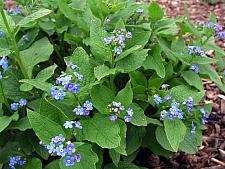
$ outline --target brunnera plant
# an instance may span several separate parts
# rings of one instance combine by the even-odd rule
[[[146,4],[123,0],[42,0],[38,1],[20,0],[16,9],[3,10],[3,2],[0,2],[0,134],[0,168],[21,168],[50,169],[57,168],[64,169],[68,168],[85,169],[103,168],[107,169],[118,168],[140,168],[132,162],[143,148],[147,148],[153,153],[167,157],[178,151],[194,154],[202,144],[202,131],[205,123],[211,111],[211,104],[205,104],[201,101],[205,93],[201,78],[211,79],[225,93],[224,76],[224,51],[214,44],[214,38],[224,38],[223,26],[216,23],[215,17],[211,15],[209,22],[197,25],[192,24],[188,16],[172,19],[165,16],[163,11],[157,3]],[[215,57],[206,56],[208,50],[214,50]],[[218,72],[210,65],[217,64]]]

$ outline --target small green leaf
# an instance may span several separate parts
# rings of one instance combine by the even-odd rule
[[[190,71],[186,71],[182,72],[181,76],[183,77],[186,82],[192,86],[193,86],[200,90],[201,91],[205,90],[204,89],[202,83],[202,81],[198,74],[197,75],[194,71],[188,70]]]
[[[143,73],[136,70],[137,71],[130,72],[129,75],[130,76],[132,85],[136,86],[139,85],[146,87],[147,87],[147,80],[144,74]]]
[[[1,132],[6,128],[7,128],[12,121],[14,121],[18,120],[19,116],[18,113],[15,113],[11,116],[4,116],[0,117],[0,132]]]
[[[18,120],[19,121],[14,122],[9,125],[8,129],[18,129],[16,130],[24,131],[28,129],[32,129],[32,128],[29,121],[27,117],[25,117]]]
[[[120,154],[115,151],[114,149],[110,149],[109,152],[109,154],[113,162],[117,167],[120,160]]]
[[[159,126],[163,126],[163,125],[158,119],[154,119],[152,118],[146,117],[147,121],[147,124],[151,124]]]
[[[149,11],[149,17],[153,20],[159,20],[163,18],[164,14],[163,10],[161,8],[156,2],[152,2],[148,9]]]
[[[185,136],[184,140],[180,143],[179,147],[179,151],[180,150],[189,154],[195,154],[198,150],[197,143],[196,145],[195,135],[192,135],[190,131],[188,131]]]
[[[55,160],[53,161],[44,167],[44,169],[59,169],[59,160]]]
[[[114,75],[115,74],[117,70],[115,68],[111,69],[107,66],[105,65],[100,65],[102,66],[98,66],[94,68],[94,72],[95,76],[98,80],[102,80],[101,79],[110,75]]]
[[[42,165],[41,160],[40,160],[37,158],[33,158],[31,159],[33,160],[29,161],[28,162],[25,166],[24,164],[24,169],[35,169],[33,168],[38,169],[42,169]]]
[[[27,27],[25,26],[37,20],[38,19],[42,18],[43,17],[50,14],[52,11],[48,9],[39,9],[37,12],[33,13],[32,14],[27,16],[20,21],[17,25],[18,25],[22,27]]]
[[[134,125],[139,126],[147,126],[147,122],[146,117],[144,113],[144,111],[138,104],[134,103],[133,103],[129,106],[132,110],[133,108],[134,113],[131,119],[131,123]]]
[[[186,132],[186,127],[182,121],[178,119],[172,120],[167,119],[169,118],[165,118],[164,121],[165,131],[168,141],[169,142],[172,149],[176,152],[178,150],[179,146],[179,145],[184,139]]]
[[[30,90],[30,86],[34,87],[43,91],[49,92],[52,86],[52,84],[46,82],[40,81],[37,79],[23,79],[19,81],[21,83],[28,84],[28,86],[26,85],[24,85],[21,87],[23,91],[28,91]]]
[[[114,150],[120,154],[125,155],[127,155],[126,150],[126,137],[127,127],[125,123],[123,123],[125,122],[121,120],[117,120],[118,123],[120,128],[120,135],[121,139],[120,146],[113,149]]]

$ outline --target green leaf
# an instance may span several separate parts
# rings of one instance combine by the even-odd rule
[[[104,38],[108,37],[108,35],[106,31],[104,30],[103,29],[100,21],[99,20],[95,20],[91,22],[90,33],[90,43],[91,51],[93,54],[96,60],[100,62],[100,63],[104,63],[104,61],[106,61],[111,62],[112,56],[112,51],[109,45],[105,44],[103,40],[104,40]]]
[[[139,126],[147,126],[147,122],[146,117],[144,113],[144,111],[138,104],[134,103],[133,103],[129,106],[132,110],[133,108],[134,113],[131,119],[131,123],[134,125]]]
[[[44,169],[59,169],[59,160],[55,160],[53,161],[44,167]]]
[[[21,60],[23,64],[26,68],[27,73],[30,79],[32,76],[32,72],[35,65],[41,62],[47,61],[52,53],[53,51],[53,47],[50,43],[46,37],[43,38],[37,41],[29,48],[20,52],[20,54]]]
[[[142,48],[144,48],[140,45],[136,45],[126,50],[119,55],[115,60],[115,62],[116,62],[126,57],[130,54],[131,54],[136,51]]]
[[[98,158],[97,154],[93,151],[91,145],[86,143],[74,143],[76,150],[76,152],[80,154],[81,156],[81,161],[79,162],[75,162],[75,164],[73,166],[69,167],[65,166],[64,161],[66,157],[61,158],[59,162],[60,169],[64,169],[68,168],[73,169],[96,169],[96,163],[98,162]]]
[[[147,57],[143,65],[144,68],[147,69],[151,69],[155,70],[158,75],[162,78],[164,78],[166,73],[165,72],[165,68],[162,61],[161,53],[161,49],[159,45],[155,45],[151,51],[151,52]]]
[[[27,16],[20,21],[17,25],[21,26],[22,27],[27,27],[25,26],[45,16],[50,14],[52,11],[48,9],[40,9],[36,12],[32,13],[32,14]]]
[[[147,55],[148,49],[142,49],[144,50],[139,50],[135,52],[132,54],[131,54],[123,59],[119,60],[116,64],[116,68],[122,70],[126,73],[128,73],[137,69],[142,66],[144,61],[145,61]]]
[[[18,120],[19,116],[18,113],[15,113],[11,116],[4,116],[0,117],[0,132],[1,132],[6,128],[7,128],[12,121],[14,121]]]
[[[44,116],[43,116],[36,112],[31,112],[33,111],[28,110],[28,118],[30,123],[32,127],[35,132],[35,133],[43,143],[44,144],[49,144],[52,138],[60,134],[62,134],[65,138],[66,136],[66,135],[63,130],[60,124],[57,123]]]
[[[24,169],[35,169],[33,168],[38,169],[42,169],[42,164],[40,159],[36,158],[32,158],[32,160],[27,163],[24,167]]]
[[[8,129],[18,129],[16,130],[24,131],[28,129],[32,129],[32,128],[29,121],[27,117],[25,117],[18,120],[19,121],[14,122],[9,125]]]
[[[117,167],[113,164],[109,164],[103,169],[140,169],[140,168],[132,163],[127,162],[123,161],[119,162],[118,167]]]
[[[205,90],[204,89],[202,83],[202,81],[198,74],[197,75],[194,71],[188,70],[190,71],[186,71],[182,72],[181,76],[183,77],[186,82],[192,86],[193,86],[200,90],[201,91]]]
[[[109,114],[109,112],[108,105],[111,104],[114,99],[115,95],[114,94],[110,89],[105,86],[101,85],[97,85],[93,87],[91,91],[91,96],[93,105],[100,113],[105,114]]]
[[[167,119],[169,118],[165,118],[164,122],[165,130],[166,135],[172,149],[176,152],[178,150],[179,146],[179,144],[183,141],[186,134],[186,127],[182,121],[178,119],[172,120]]]
[[[129,74],[131,81],[132,85],[135,86],[140,85],[146,87],[147,87],[147,80],[144,74],[143,73],[136,70],[137,71],[130,72]]]
[[[120,91],[119,92],[115,98],[114,101],[119,102],[126,108],[128,108],[128,106],[132,103],[133,97],[133,91],[132,91],[130,82],[128,82],[124,88],[125,89],[123,89]]]
[[[192,63],[195,64],[200,64],[205,65],[213,63],[217,62],[216,61],[215,59],[208,57],[196,57],[192,59]]]
[[[163,125],[158,119],[154,119],[152,118],[146,117],[147,121],[147,124],[153,124],[159,126],[163,126]]]
[[[102,80],[101,79],[110,75],[114,75],[115,74],[117,70],[114,68],[110,69],[109,67],[105,65],[100,65],[102,66],[98,66],[94,68],[94,72],[95,76],[98,80]]]
[[[8,23],[10,28],[12,29],[10,30],[14,30],[15,26],[15,23],[13,19],[10,15],[8,15],[6,11],[2,11],[4,12]],[[7,32],[8,32],[3,19],[1,14],[0,17],[0,31],[1,31],[7,34]]]
[[[103,148],[107,148],[111,149],[120,146],[121,139],[120,136],[120,128],[119,124],[115,121],[115,122],[110,121],[109,116],[102,115],[98,114],[95,114],[93,118],[81,122],[83,126],[82,133],[84,136],[85,140],[96,143],[97,144],[101,147]]]
[[[33,87],[34,87],[43,91],[50,92],[50,90],[52,86],[52,84],[46,82],[40,81],[38,80],[40,79],[23,79],[18,82],[23,83],[24,83],[22,87],[20,88],[24,91],[28,91],[30,90],[30,86]],[[24,84],[28,84],[29,85],[24,85]]]
[[[178,86],[176,86],[171,89],[166,93],[169,94],[173,97],[171,98],[173,98],[179,102],[183,102],[185,100],[189,97],[191,97],[195,100],[193,100],[194,104],[198,104],[200,100],[204,97],[205,92],[203,91],[199,92],[191,87],[190,86],[180,85]]]
[[[120,160],[120,154],[115,151],[116,150],[110,149],[109,152],[109,154],[113,162],[117,167],[118,165],[118,164]]]
[[[121,17],[117,23],[116,22],[115,30],[126,29],[125,25],[122,18]]]
[[[171,147],[166,135],[165,130],[164,132],[164,127],[160,127],[162,126],[158,127],[157,127],[155,131],[155,135],[158,142],[164,149],[174,152],[177,152],[175,151],[174,151],[172,147]]]
[[[149,17],[153,20],[159,20],[163,18],[164,14],[163,10],[161,8],[156,2],[152,2],[148,9],[149,11]]]
[[[113,149],[114,150],[120,154],[125,155],[127,155],[126,150],[126,137],[127,127],[125,123],[123,123],[125,122],[121,120],[117,120],[118,123],[120,128],[120,135],[121,139],[120,146]]]
[[[197,145],[196,144],[195,136],[192,135],[190,131],[188,131],[185,136],[184,140],[180,143],[179,147],[179,151],[180,150],[189,154],[193,154],[197,153],[198,149]]]
[[[83,80],[81,81],[81,85],[84,86],[89,84],[93,82],[94,82],[95,78],[94,77],[94,69],[90,64],[89,57],[85,50],[83,48],[79,47],[75,49],[75,50],[71,56],[67,58],[67,61],[71,61],[71,62],[79,67],[78,72],[83,75]]]

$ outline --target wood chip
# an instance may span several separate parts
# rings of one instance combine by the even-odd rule
[[[215,158],[211,158],[211,162],[212,161],[220,165],[225,166],[225,163]]]

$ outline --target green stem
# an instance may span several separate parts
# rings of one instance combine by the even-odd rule
[[[13,48],[15,52],[16,56],[15,58],[17,62],[18,63],[21,70],[25,78],[29,79],[29,77],[23,64],[20,58],[20,52],[18,47],[16,41],[15,37],[11,30],[6,17],[4,12],[2,8],[1,11],[1,15],[3,19],[5,25],[11,40]]]
[[[0,80],[0,87],[3,99],[5,104],[9,111],[10,109],[11,111],[10,106],[6,97],[3,89],[2,80]]]
[[[114,77],[115,79],[114,75],[110,75],[110,85],[112,90],[114,90]],[[112,55],[111,64],[111,68],[114,68],[115,62],[115,57],[114,59],[115,55],[113,53]]]

